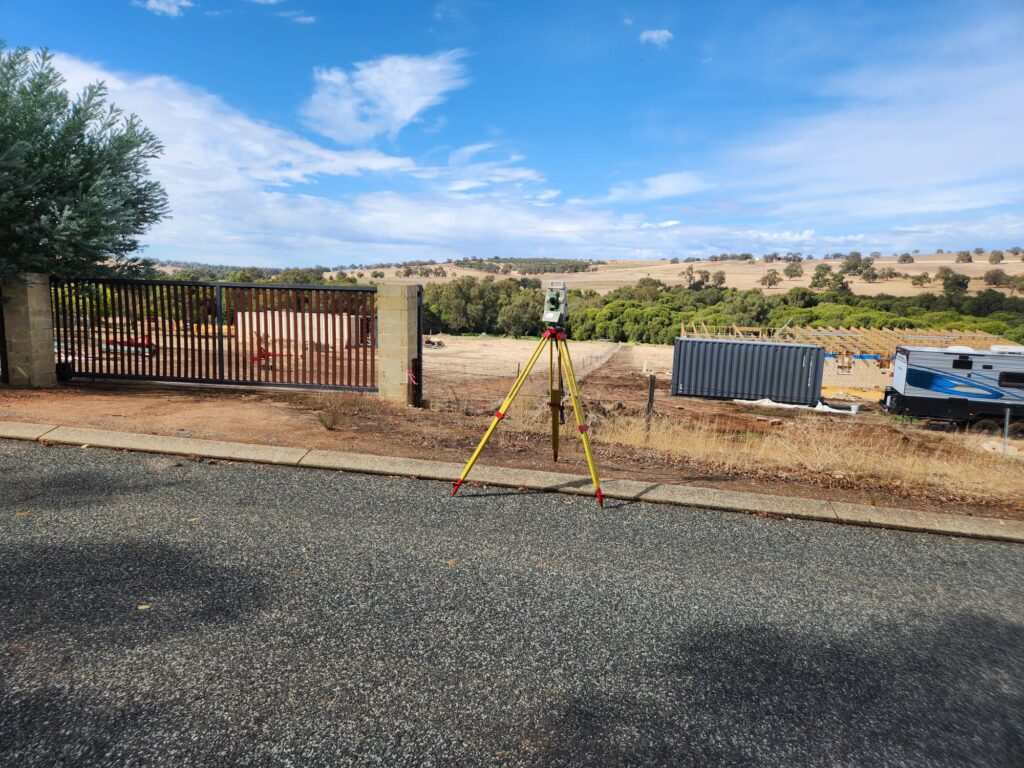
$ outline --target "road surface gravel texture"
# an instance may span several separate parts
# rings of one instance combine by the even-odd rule
[[[445,483],[0,441],[0,766],[166,765],[526,765],[1019,766],[1024,764],[1024,548],[1017,545],[622,502],[598,509],[592,499],[470,487],[453,500]]]

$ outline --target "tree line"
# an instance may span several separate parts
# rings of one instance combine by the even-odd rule
[[[630,342],[669,343],[678,335],[681,322],[705,323],[710,326],[783,326],[914,328],[944,328],[986,331],[1024,344],[1024,298],[989,289],[968,296],[966,276],[955,274],[941,282],[942,291],[907,297],[856,295],[846,287],[829,286],[819,291],[801,287],[770,296],[759,290],[740,290],[696,281],[690,286],[670,286],[650,277],[602,295],[592,290],[570,290],[569,332],[574,340],[605,339]],[[427,285],[424,294],[425,327],[428,332],[505,334],[517,336],[541,334],[543,294],[539,287],[511,279],[478,278],[465,276],[444,284]]]

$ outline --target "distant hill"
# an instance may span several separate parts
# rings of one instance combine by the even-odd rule
[[[361,283],[445,283],[462,276],[532,278],[542,281],[562,280],[571,288],[592,289],[602,294],[624,286],[633,285],[642,278],[654,278],[670,286],[687,284],[699,271],[723,272],[724,286],[740,289],[762,288],[760,281],[769,270],[776,270],[782,279],[776,286],[763,289],[769,294],[800,286],[809,287],[815,267],[825,263],[837,272],[847,253],[825,258],[807,259],[784,255],[753,258],[750,254],[724,254],[710,259],[662,260],[617,260],[607,261],[540,258],[468,258],[450,262],[414,261],[349,267],[344,270],[323,269],[324,278],[335,278],[343,272]],[[1024,276],[1024,250],[1014,248],[1006,251],[969,253],[970,262],[963,261],[965,252],[919,253],[873,257],[862,253],[863,258],[871,260],[874,275],[849,274],[846,278],[852,292],[863,295],[913,296],[942,289],[933,281],[939,269],[945,267],[969,277],[971,293],[989,287],[1009,291],[1006,286],[985,284],[985,274],[1000,269],[1008,278]],[[202,264],[197,262],[161,261],[156,264],[160,271],[170,274],[202,275],[202,279],[226,279],[231,273],[248,272],[260,279],[269,279],[281,273],[283,269]],[[794,263],[799,263],[800,270],[784,271]],[[927,274],[927,280],[919,278],[913,283],[911,277]]]

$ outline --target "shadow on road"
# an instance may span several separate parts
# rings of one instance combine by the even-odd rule
[[[781,632],[770,626],[704,631],[680,643],[669,666],[645,670],[626,695],[608,695],[597,680],[589,694],[575,698],[563,712],[545,762],[549,764],[736,765],[1024,765],[1024,630],[1020,625],[961,614],[930,630],[909,631],[878,626],[873,642],[822,640]]]
[[[11,619],[0,623],[0,643],[68,631],[84,641],[128,645],[195,628],[196,624],[234,623],[266,606],[273,590],[262,574],[249,569],[207,561],[178,546],[132,542],[121,545],[103,542],[94,544],[0,544],[0,614]],[[149,605],[149,610],[139,610],[139,605]]]
[[[155,476],[140,480],[138,475],[130,479],[109,472],[65,470],[58,477],[41,479],[38,475],[32,473],[32,466],[25,466],[21,472],[14,470],[5,479],[16,492],[6,502],[12,505],[31,501],[34,506],[41,508],[64,509],[72,507],[76,504],[95,500],[113,498],[119,493],[137,496],[180,485],[178,480],[158,480]]]

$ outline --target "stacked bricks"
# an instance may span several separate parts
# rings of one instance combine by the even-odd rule
[[[379,285],[377,292],[378,341],[377,372],[377,383],[379,395],[387,400],[398,404],[409,405],[413,403],[413,388],[411,374],[418,347],[418,307],[417,296],[418,286],[400,285]]]
[[[1,310],[4,314],[9,381],[12,387],[52,387],[56,385],[54,335],[49,277],[41,274],[26,274],[5,283],[0,291]]]

